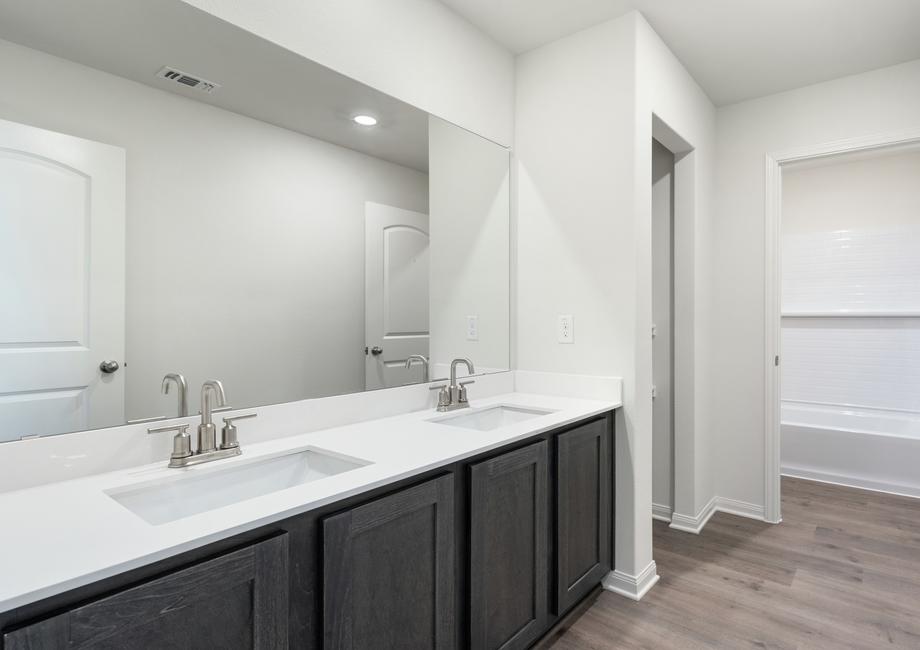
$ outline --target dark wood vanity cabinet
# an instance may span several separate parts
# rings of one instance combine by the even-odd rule
[[[596,586],[611,568],[612,470],[611,443],[605,420],[596,421],[557,435],[556,492],[555,516],[556,522],[556,614],[561,614],[578,602]]]
[[[470,513],[470,605],[471,646],[474,650],[526,648],[544,632],[548,618],[548,575],[549,569],[548,538],[549,495],[548,488],[548,443],[544,440],[473,465],[470,470],[471,484]]]
[[[613,416],[606,414],[501,447],[133,570],[0,614],[3,650],[100,648],[343,649],[431,648],[526,649],[545,635],[600,582],[612,563],[613,479]]]
[[[204,648],[272,650],[288,648],[288,538],[283,534],[267,540],[85,603],[3,635],[3,649],[8,650],[108,649],[121,650],[160,648],[191,649]]]
[[[346,511],[323,520],[323,629],[324,649],[359,650],[366,648],[420,650],[433,649],[444,650],[456,647],[454,489],[453,476],[446,475]]]

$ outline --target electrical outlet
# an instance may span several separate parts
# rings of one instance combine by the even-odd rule
[[[558,315],[557,334],[557,339],[560,344],[570,344],[574,343],[574,320],[572,315]]]
[[[478,322],[478,315],[468,315],[466,318],[466,340],[471,341],[479,341]]]

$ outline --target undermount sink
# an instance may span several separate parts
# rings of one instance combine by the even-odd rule
[[[224,469],[191,470],[188,474],[138,486],[134,486],[107,491],[108,496],[152,525],[159,525],[211,510],[353,470],[371,464],[367,461],[343,456],[312,448],[308,448],[267,459],[233,465]]]
[[[476,430],[483,431],[489,431],[555,412],[550,410],[500,405],[478,409],[470,409],[454,415],[428,420],[434,423]]]

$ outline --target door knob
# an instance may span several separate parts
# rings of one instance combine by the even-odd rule
[[[113,360],[107,360],[100,363],[99,367],[100,371],[106,374],[110,374],[116,372],[120,367],[117,361]]]
[[[377,356],[383,353],[383,349],[379,346],[375,346],[371,348],[371,353],[375,356]]]

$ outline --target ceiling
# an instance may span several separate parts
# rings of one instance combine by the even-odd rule
[[[0,38],[276,125],[422,171],[428,170],[428,113],[353,80],[177,0],[82,0],[73,3],[56,0],[0,0]],[[156,77],[157,72],[166,65],[222,85],[212,95]],[[377,117],[379,124],[372,128],[357,126],[351,117],[362,112]]]
[[[723,105],[920,58],[920,0],[440,0],[514,53],[521,53],[593,25],[622,15],[633,9],[639,10],[716,104]]]

